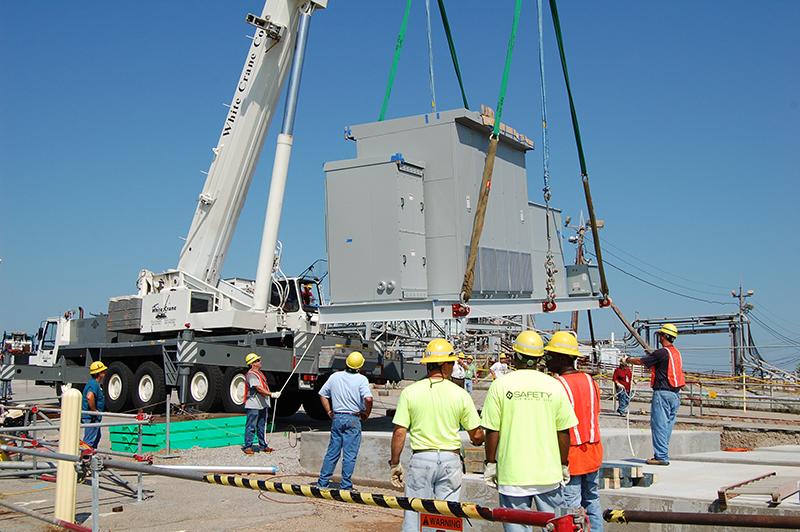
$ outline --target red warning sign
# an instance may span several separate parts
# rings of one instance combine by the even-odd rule
[[[420,513],[420,532],[439,532],[454,531],[463,532],[463,522],[462,518],[448,516]]]

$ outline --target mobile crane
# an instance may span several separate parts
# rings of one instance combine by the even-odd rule
[[[176,269],[158,273],[142,269],[137,282],[138,293],[109,299],[108,313],[85,318],[82,311],[44,320],[36,336],[35,352],[26,364],[4,365],[4,374],[51,384],[80,386],[87,381],[86,367],[94,360],[103,360],[110,369],[106,380],[108,410],[151,409],[164,401],[167,391],[177,387],[180,402],[205,410],[240,411],[243,407],[245,353],[260,353],[272,386],[287,386],[278,405],[278,415],[291,415],[303,404],[310,415],[325,418],[314,391],[332,370],[343,366],[346,355],[354,345],[367,356],[366,373],[379,372],[377,353],[364,341],[324,334],[318,322],[318,306],[312,301],[323,302],[316,277],[288,278],[279,274],[280,247],[277,237],[292,141],[293,126],[311,16],[316,10],[325,8],[328,0],[266,0],[261,15],[247,14],[246,21],[256,29],[231,101]],[[224,279],[220,275],[268,129],[288,77],[288,88],[281,132],[278,138],[256,280]]]

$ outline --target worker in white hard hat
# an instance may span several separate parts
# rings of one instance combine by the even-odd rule
[[[358,351],[353,351],[346,357],[346,369],[333,373],[323,385],[319,392],[321,402],[324,409],[332,420],[329,444],[322,465],[317,485],[324,488],[330,486],[330,480],[341,455],[342,458],[340,490],[353,490],[352,477],[356,463],[361,441],[361,422],[369,418],[373,404],[373,398],[367,377],[359,373],[365,362],[363,354]]]
[[[392,484],[398,488],[405,487],[405,497],[459,501],[463,473],[460,453],[462,446],[459,430],[462,426],[467,432],[472,445],[480,446],[485,439],[476,408],[469,394],[450,380],[457,358],[452,344],[445,339],[437,338],[428,343],[421,362],[426,365],[427,377],[405,388],[399,397],[393,422],[394,426],[391,444],[390,477]],[[403,526],[405,532],[420,531],[419,513],[412,511],[405,511]],[[399,460],[409,433],[412,452],[407,474]]]
[[[89,368],[89,379],[83,390],[82,407],[82,411],[86,411],[105,412],[105,398],[102,385],[108,370],[107,366],[101,361],[93,361]],[[85,429],[83,441],[92,448],[97,448],[101,438],[101,431],[100,427],[86,427]],[[81,423],[100,423],[102,420],[102,416],[81,413]]]
[[[577,338],[572,331],[559,331],[554,333],[546,347],[544,356],[547,368],[563,386],[578,420],[578,425],[570,429],[569,474],[564,476],[565,483],[563,488],[564,506],[571,508],[582,507],[586,510],[592,532],[602,532],[604,524],[599,491],[599,473],[603,459],[603,448],[601,440],[599,417],[600,409],[600,388],[591,376],[577,369],[577,361],[584,356],[579,350]]]
[[[536,369],[544,353],[543,340],[537,332],[528,330],[520,333],[513,344],[515,370],[494,380],[490,386],[482,409],[482,424],[486,432],[486,464],[483,479],[490,487],[498,488],[500,507],[553,512],[563,506],[562,481],[569,480],[568,461],[570,442],[569,429],[577,425],[578,421],[563,387],[558,381]],[[521,525],[504,523],[504,531],[526,531],[532,528]]]
[[[245,454],[251,455],[257,452],[273,452],[266,439],[266,423],[271,398],[278,399],[281,392],[271,392],[267,380],[262,371],[261,357],[255,353],[249,353],[244,359],[249,368],[245,380],[245,404],[246,422],[244,444],[242,449]],[[258,445],[253,445],[254,439],[258,441]]]
[[[464,365],[465,372],[464,385],[465,390],[471,395],[473,388],[474,381],[476,377],[477,369],[474,359],[473,355],[467,355]]]
[[[685,385],[681,354],[673,344],[679,334],[676,326],[670,323],[665,323],[656,333],[659,342],[662,347],[641,358],[629,357],[623,357],[624,362],[634,365],[642,365],[651,369],[651,386],[653,390],[651,402],[651,431],[654,456],[646,461],[649,465],[669,465],[669,443],[680,404],[680,391]]]

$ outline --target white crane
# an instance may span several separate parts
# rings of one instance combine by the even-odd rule
[[[185,326],[181,316],[164,320],[163,315],[173,311],[186,314],[195,305],[192,294],[169,294],[180,290],[197,291],[214,296],[208,306],[209,311],[232,311],[229,317],[207,323],[211,327],[235,327],[247,310],[256,315],[246,316],[241,328],[263,328],[272,282],[273,264],[292,143],[293,127],[310,19],[315,9],[327,7],[327,0],[266,0],[261,16],[247,15],[247,21],[256,29],[217,144],[213,150],[214,156],[176,269],[158,275],[143,269],[139,281],[139,297],[147,298],[142,305],[142,331],[180,329]],[[227,282],[221,279],[221,272],[258,160],[287,76],[289,83],[281,133],[278,138],[255,286]],[[177,301],[186,301],[184,313]],[[162,322],[154,328],[149,326],[153,321]]]

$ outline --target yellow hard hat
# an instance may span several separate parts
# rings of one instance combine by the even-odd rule
[[[513,350],[516,352],[526,356],[537,357],[542,356],[544,352],[544,342],[540,335],[534,331],[530,330],[524,330],[516,338],[513,344]]]
[[[571,331],[556,331],[553,335],[545,348],[545,351],[563,354],[570,356],[579,357],[583,356],[578,349],[578,342],[576,337]]]
[[[458,354],[458,358],[461,359],[465,359],[467,358],[465,354],[463,352],[459,352]]]
[[[249,366],[258,361],[262,358],[261,357],[255,353],[250,353],[246,355],[245,360],[246,364]]]
[[[678,330],[676,326],[670,323],[668,323],[663,325],[656,333],[661,333],[672,337],[673,338],[677,338],[678,334]]]
[[[428,343],[425,351],[425,355],[421,361],[422,364],[435,363],[456,362],[457,358],[455,354],[453,345],[445,339],[441,338],[436,338]]]
[[[95,375],[107,370],[107,366],[101,361],[96,361],[91,363],[89,370],[90,375]]]
[[[358,351],[353,351],[347,356],[346,360],[346,364],[348,368],[355,369],[359,369],[365,364],[365,359],[362,353]]]

